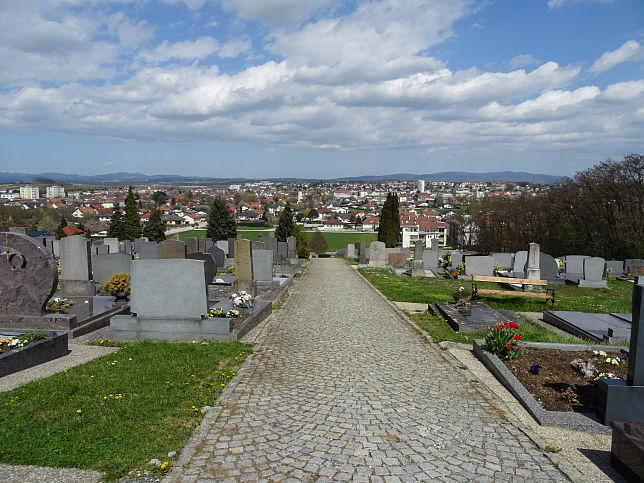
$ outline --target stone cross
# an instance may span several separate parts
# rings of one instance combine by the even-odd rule
[[[541,277],[539,265],[540,253],[540,245],[536,243],[532,242],[529,246],[526,275],[528,279],[535,280],[540,280]]]

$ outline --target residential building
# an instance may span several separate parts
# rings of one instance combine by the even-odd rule
[[[60,186],[48,186],[46,189],[46,197],[50,199],[53,198],[61,198],[65,197],[65,191],[64,187]]]
[[[39,190],[37,186],[30,185],[20,186],[20,198],[25,199],[34,199],[34,200],[39,198]]]

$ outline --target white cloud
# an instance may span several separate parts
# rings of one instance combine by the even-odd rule
[[[530,54],[521,54],[516,56],[509,61],[509,66],[512,68],[520,68],[529,66],[534,65],[539,63],[539,59],[536,58]]]
[[[634,40],[629,40],[617,49],[613,51],[608,51],[603,53],[600,58],[595,61],[589,70],[594,73],[601,73],[610,69],[624,62],[635,62],[644,59],[644,47]]]
[[[548,0],[548,8],[551,9],[559,8],[575,4],[586,3],[612,3],[614,0]]]
[[[164,62],[172,59],[183,60],[198,60],[208,57],[216,52],[219,48],[219,42],[215,39],[209,36],[203,36],[193,41],[188,40],[171,43],[164,41],[153,50],[140,53],[140,57],[149,62]]]
[[[236,12],[241,18],[256,20],[272,27],[281,27],[308,19],[315,12],[333,5],[339,3],[339,0],[273,0],[269,1],[253,0],[222,0],[223,7],[228,10]]]

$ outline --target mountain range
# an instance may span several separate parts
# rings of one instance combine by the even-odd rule
[[[20,173],[0,172],[0,183],[28,183],[40,181],[49,181],[93,185],[159,184],[202,185],[223,185],[259,181],[266,181],[286,183],[324,181],[331,182],[343,181],[373,183],[380,182],[424,180],[429,181],[464,182],[468,181],[483,182],[499,181],[504,182],[524,182],[536,184],[551,184],[562,180],[562,176],[556,176],[523,172],[501,171],[497,172],[471,173],[467,172],[445,172],[425,174],[414,174],[404,173],[376,176],[370,175],[330,179],[298,178],[221,178],[173,175],[148,175],[140,173],[127,173],[123,172],[95,175],[64,174],[55,172],[34,174]]]

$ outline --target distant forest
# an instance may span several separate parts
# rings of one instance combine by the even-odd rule
[[[529,242],[538,242],[543,252],[556,256],[568,254],[582,254],[610,258],[644,258],[644,154],[630,154],[620,162],[609,159],[587,170],[578,172],[573,179],[567,178],[543,194],[535,196],[525,195],[518,198],[486,198],[473,207],[472,216],[469,221],[476,235],[474,248],[488,252],[526,250]]]

